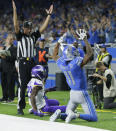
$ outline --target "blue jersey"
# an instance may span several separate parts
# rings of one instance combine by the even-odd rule
[[[86,90],[87,88],[87,84],[86,77],[84,71],[80,66],[82,62],[83,58],[84,57],[77,57],[71,61],[69,62],[64,61],[64,59],[65,58],[61,57],[57,60],[57,64],[64,74],[66,78],[66,80],[68,84],[72,91],[73,90]]]

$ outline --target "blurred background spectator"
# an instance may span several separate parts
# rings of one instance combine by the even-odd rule
[[[116,40],[116,0],[87,0],[58,0],[32,0],[34,1],[28,0],[24,0],[26,1],[20,0],[21,1],[15,0],[16,1],[18,16],[19,14],[19,22],[21,27],[24,19],[29,20],[30,20],[34,23],[33,27],[34,26],[38,24],[41,26],[46,14],[44,9],[49,7],[50,3],[54,3],[54,12],[51,17],[52,17],[52,19],[46,31],[45,32],[45,37],[48,38],[52,38],[51,41],[53,44],[67,29],[67,28],[71,27],[75,29],[78,28],[84,28],[88,31],[90,36],[89,41],[93,47],[95,43],[114,43]],[[0,43],[3,43],[6,38],[8,33],[13,31],[12,14],[11,1],[3,0],[5,1],[0,1],[0,6],[1,10],[0,15],[1,16],[0,21]],[[14,42],[15,46],[17,43],[15,40]],[[7,9],[6,11],[6,7],[7,5]]]
[[[8,55],[2,54],[0,55],[1,63],[1,80],[2,92],[2,96],[3,96],[0,100],[0,102],[4,101],[11,102],[14,100],[15,94],[15,76],[16,70],[15,66],[16,54],[16,48],[13,44],[13,42],[14,36],[11,34],[9,34],[6,40],[6,41],[5,45],[3,49],[7,51],[9,51],[10,54],[9,55],[7,54]]]

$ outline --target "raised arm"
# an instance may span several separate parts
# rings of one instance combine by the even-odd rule
[[[57,43],[55,46],[53,53],[52,59],[53,58],[56,62],[59,57],[58,54],[60,43]]]
[[[47,27],[51,16],[51,15],[53,11],[53,5],[51,5],[48,11],[46,8],[47,15],[48,15],[46,19],[41,27],[39,31],[40,31],[41,34]]]
[[[85,42],[86,48],[86,53],[83,60],[81,64],[81,68],[82,67],[88,63],[90,59],[93,54],[93,51],[89,43],[88,44],[87,36],[87,32],[83,29],[78,29],[80,30],[76,30],[76,33],[78,37],[76,37],[80,40],[83,40]]]
[[[88,18],[87,15],[84,19],[85,24],[86,23],[88,30],[90,29],[89,22],[88,23]]]
[[[84,40],[86,47],[86,53],[83,60],[81,64],[81,68],[82,67],[88,63],[93,54],[93,52],[92,48],[88,42],[87,37],[85,37]]]
[[[16,34],[19,33],[19,25],[17,17],[16,6],[14,0],[12,0],[13,12],[13,20],[15,32]]]

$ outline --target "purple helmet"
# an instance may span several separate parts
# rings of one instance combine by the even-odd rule
[[[36,66],[32,68],[31,75],[33,77],[34,77],[38,78],[42,80],[45,76],[44,74],[44,70],[43,66],[39,65],[36,65]]]

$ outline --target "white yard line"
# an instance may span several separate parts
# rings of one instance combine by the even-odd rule
[[[85,131],[83,130],[88,131],[105,131],[107,130],[100,129],[84,126],[75,125],[62,123],[54,122],[44,121],[42,120],[32,119],[19,117],[6,115],[0,114],[0,131]]]
[[[0,103],[4,105],[7,104],[5,105],[10,105],[17,106],[17,104],[9,103]]]

